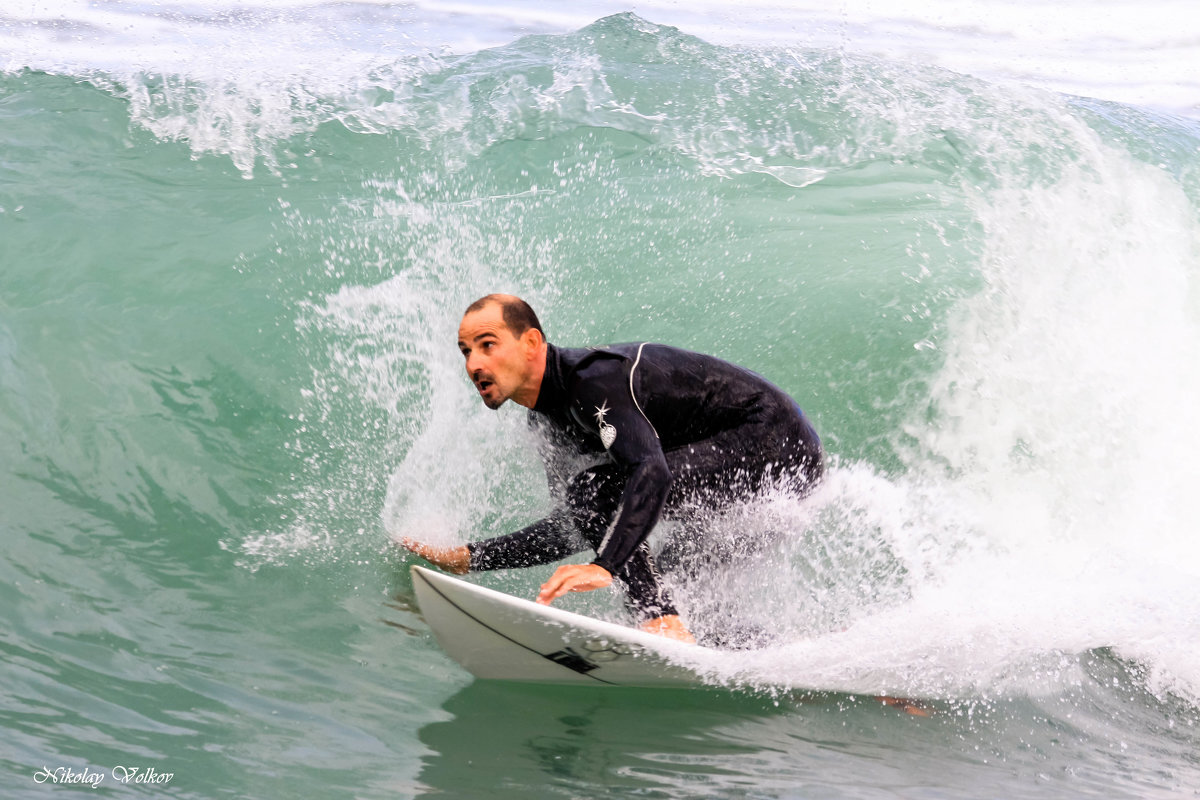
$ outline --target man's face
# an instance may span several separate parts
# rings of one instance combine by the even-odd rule
[[[465,359],[467,375],[475,385],[485,405],[492,409],[497,409],[525,384],[530,374],[529,344],[514,335],[504,323],[500,304],[492,303],[477,311],[468,313],[461,322],[458,334],[458,346]]]

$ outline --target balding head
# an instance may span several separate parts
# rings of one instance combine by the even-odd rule
[[[505,325],[514,336],[519,338],[528,330],[536,330],[545,337],[540,321],[531,306],[525,300],[510,294],[494,293],[485,296],[477,300],[466,309],[464,317],[493,305],[499,305]]]

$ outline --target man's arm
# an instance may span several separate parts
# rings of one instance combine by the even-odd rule
[[[550,563],[586,549],[586,543],[574,532],[564,514],[559,512],[513,533],[452,548],[438,548],[406,537],[398,543],[438,567],[455,574],[464,574],[468,572],[527,567]]]
[[[632,394],[630,368],[625,362],[610,361],[592,363],[581,375],[576,390],[578,401],[585,413],[591,413],[598,433],[613,461],[630,467],[629,477],[622,494],[617,519],[599,546],[593,563],[611,572],[619,570],[641,543],[645,541],[658,521],[669,491],[672,477],[657,433]]]
[[[509,534],[468,544],[470,570],[477,571],[530,567],[550,563],[586,549],[588,545],[574,530],[566,514],[559,511],[520,530]]]
[[[611,585],[613,577],[648,535],[658,520],[668,492],[671,475],[660,450],[661,466],[653,459],[637,466],[622,495],[620,514],[598,549],[596,558],[589,564],[564,565],[542,586],[537,599],[538,603],[547,604],[569,592],[589,591]]]
[[[623,361],[605,359],[594,362],[577,374],[573,400],[580,423],[586,427],[593,422],[592,432],[601,439],[613,460],[632,468],[621,497],[617,519],[597,549],[597,555],[591,564],[562,566],[542,588],[537,601],[546,604],[570,591],[588,591],[610,585],[614,574],[619,571],[637,548],[648,536],[658,520],[668,494],[672,477],[655,430],[638,405],[631,392],[628,368]]]
[[[659,519],[668,494],[672,476],[661,450],[657,448],[657,453],[648,455],[647,459],[636,466],[622,494],[618,517],[598,549],[593,563],[611,572],[619,570],[642,542],[646,540]]]
[[[449,548],[441,548],[422,543],[410,538],[406,537],[399,540],[399,544],[427,561],[444,570],[456,574],[464,574],[469,571],[470,555],[468,548],[464,546]]]

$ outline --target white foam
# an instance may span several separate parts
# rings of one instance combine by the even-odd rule
[[[0,68],[17,69],[137,71],[195,76],[212,63],[226,76],[248,58],[258,72],[279,75],[286,66],[308,75],[314,67],[343,81],[379,60],[426,53],[467,53],[507,43],[528,33],[566,33],[608,15],[628,11],[718,44],[835,48],[933,64],[995,80],[1012,80],[1058,91],[1200,114],[1200,81],[1193,66],[1200,61],[1200,39],[1179,22],[1191,18],[1192,8],[1185,0],[1111,0],[1100,7],[1085,0],[1048,4],[1024,0],[913,0],[896,3],[856,0],[831,5],[810,0],[685,3],[661,0],[640,3],[590,2],[561,6],[511,0],[502,4],[422,0],[399,7],[384,0],[366,0],[352,5],[300,0],[209,0],[204,3],[107,4],[29,0],[5,9],[5,25],[0,31]]]
[[[804,537],[783,551],[792,566],[755,565],[759,600],[733,610],[791,639],[764,650],[727,656],[708,666],[719,679],[735,683],[806,686],[935,697],[1054,692],[1085,680],[1081,654],[1103,647],[1141,664],[1151,691],[1200,698],[1200,542],[1194,521],[1200,517],[1200,419],[1194,411],[1200,389],[1200,231],[1192,202],[1171,175],[1101,141],[1093,131],[1063,116],[1060,129],[1009,127],[1009,149],[990,153],[999,187],[967,191],[982,232],[981,289],[958,302],[944,328],[921,345],[943,351],[945,359],[905,429],[907,473],[889,478],[861,465],[837,465],[802,517],[784,527]],[[1036,152],[1049,136],[1061,153],[1032,176],[1019,169],[1023,154]],[[722,607],[722,576],[702,586],[694,608],[710,616]],[[768,531],[781,519],[776,513],[751,524]]]
[[[843,680],[852,689],[950,696],[965,692],[1052,691],[1079,679],[1078,654],[1105,647],[1145,665],[1153,688],[1193,697],[1200,695],[1200,664],[1194,643],[1200,639],[1200,541],[1194,531],[1200,508],[1200,420],[1193,410],[1200,390],[1200,234],[1190,201],[1168,175],[1099,143],[1091,133],[1075,128],[1077,162],[1063,161],[1059,178],[983,193],[975,201],[984,232],[983,290],[961,302],[940,342],[947,360],[931,386],[932,425],[922,408],[907,430],[922,446],[909,457],[910,473],[895,480],[903,501],[868,474],[834,473],[842,485],[836,503],[876,508],[893,522],[875,528],[908,569],[909,599],[859,608],[845,628],[741,660],[736,673],[767,683]]]

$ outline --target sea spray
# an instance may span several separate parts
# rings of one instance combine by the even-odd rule
[[[818,420],[832,458],[829,485],[798,511],[779,500],[773,512],[713,524],[712,536],[775,536],[769,556],[678,579],[704,634],[773,630],[762,656],[742,655],[729,674],[767,684],[799,684],[836,667],[848,684],[953,695],[1017,686],[1053,652],[1073,656],[1100,646],[1144,653],[1135,618],[1106,624],[1105,592],[1086,589],[1085,563],[1127,605],[1155,604],[1158,594],[1104,566],[1121,562],[1129,533],[1149,518],[1170,525],[1187,475],[1186,440],[1155,421],[1179,417],[1195,377],[1169,365],[1195,363],[1191,276],[1197,258],[1188,200],[1166,174],[1101,141],[1060,99],[1038,92],[1005,91],[931,71],[901,72],[881,63],[779,51],[739,65],[721,50],[640,22],[608,20],[566,40],[536,38],[415,78],[405,102],[441,109],[420,133],[401,122],[395,163],[364,182],[358,199],[284,228],[319,252],[327,291],[302,304],[298,333],[318,345],[305,412],[322,434],[295,446],[310,453],[298,502],[307,527],[333,532],[342,508],[362,506],[386,484],[383,529],[448,545],[521,527],[550,507],[519,413],[490,414],[473,403],[451,341],[458,316],[470,299],[497,288],[527,295],[543,313],[553,340],[572,345],[654,336],[746,361],[798,395]],[[697,80],[683,89],[698,96],[680,105],[625,62],[628,47],[661,64],[700,63],[736,78],[707,89]],[[849,256],[837,217],[862,203],[874,243]],[[764,93],[781,97],[780,114],[760,121],[749,104]],[[760,350],[765,333],[774,314],[789,320],[791,335]],[[834,318],[849,281],[869,302]],[[727,313],[741,334],[696,328],[696,316],[719,320]],[[1164,551],[1187,556],[1187,539],[1167,532]],[[1079,623],[1065,630],[1044,609],[1069,609]],[[798,261],[782,250],[807,239],[809,255]],[[656,187],[668,178],[677,190],[660,204]],[[703,307],[663,303],[671,291]],[[521,576],[512,590],[529,591],[537,576]],[[768,313],[746,316],[752,300]],[[636,253],[644,265],[621,271]]]

